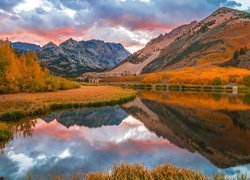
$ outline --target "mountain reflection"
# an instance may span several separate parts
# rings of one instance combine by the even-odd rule
[[[218,167],[225,168],[250,162],[250,145],[249,141],[250,137],[250,106],[245,96],[234,96],[197,93],[182,93],[170,92],[166,93],[150,92],[141,92],[140,96],[141,99],[138,98],[133,102],[123,107],[126,111],[138,119],[143,122],[146,127],[158,135],[169,140],[173,143],[182,148],[188,149],[191,153],[197,151],[208,159]]]
[[[79,126],[83,126],[93,128],[95,128],[103,126],[108,126],[119,125],[128,115],[126,112],[119,107],[110,107],[106,108],[92,109],[68,110],[60,112],[56,112],[52,113],[45,118],[43,119],[47,122],[51,122],[55,119],[61,124],[68,128],[75,125]]]

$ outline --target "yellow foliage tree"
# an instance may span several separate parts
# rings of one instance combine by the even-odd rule
[[[39,63],[38,58],[35,52],[28,52],[24,54],[20,55],[20,57],[17,56],[14,50],[11,46],[9,41],[0,40],[0,93],[27,92],[52,91],[59,89],[68,89],[78,87],[80,86],[76,83],[63,78],[52,76],[46,68],[41,68]]]

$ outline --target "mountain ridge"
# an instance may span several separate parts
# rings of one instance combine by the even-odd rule
[[[75,77],[87,72],[98,72],[110,69],[119,63],[128,56],[130,55],[130,52],[125,49],[120,43],[115,43],[105,42],[101,40],[77,41],[70,38],[65,41],[58,45],[58,46],[52,43],[49,43],[42,47],[42,50],[38,52],[38,56],[40,61],[45,63],[50,71],[55,75],[60,75],[66,77]]]
[[[99,72],[107,70],[112,68],[130,55],[130,52],[124,48],[124,46],[120,43],[105,42],[102,40],[98,40],[94,39],[86,41],[77,41],[71,38],[70,38],[57,45],[53,42],[49,42],[42,47],[37,45],[23,42],[13,43],[12,44],[15,48],[18,54],[22,54],[29,50],[37,52],[40,63],[45,64],[52,74],[65,77],[77,77],[77,76],[87,72]]]
[[[229,8],[221,7],[199,22],[195,21],[187,25],[183,25],[176,28],[170,32],[164,35],[160,35],[148,42],[144,48],[134,53],[117,66],[105,74],[109,76],[126,75],[130,75],[144,73],[150,73],[183,68],[187,67],[196,66],[204,67],[209,66],[215,66],[231,59],[234,51],[242,46],[250,47],[250,43],[245,40],[250,38],[250,13]],[[176,35],[165,38],[170,34],[174,34]]]

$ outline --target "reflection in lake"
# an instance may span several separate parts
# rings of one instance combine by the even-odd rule
[[[201,171],[207,175],[222,171],[228,175],[234,175],[240,172],[250,175],[250,109],[249,96],[201,93],[158,92],[142,91],[134,101],[120,107],[112,107],[92,109],[69,110],[52,113],[45,118],[34,121],[25,121],[13,126],[16,135],[14,139],[5,145],[4,152],[0,157],[0,176],[4,176],[19,179],[30,173],[34,176],[64,175],[65,176],[80,175],[84,176],[87,172],[94,171],[107,170],[111,168],[113,164],[122,161],[143,163],[150,168],[163,163],[170,163],[180,167],[185,167]]]

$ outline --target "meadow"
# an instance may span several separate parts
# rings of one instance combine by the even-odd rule
[[[135,91],[131,90],[123,89],[118,87],[104,86],[83,86],[77,89],[64,90],[53,92],[27,93],[10,94],[0,95],[0,120],[9,121],[19,119],[26,116],[33,116],[43,114],[49,111],[59,109],[69,108],[90,107],[96,107],[108,105],[113,105],[126,102],[132,100],[136,95]]]

